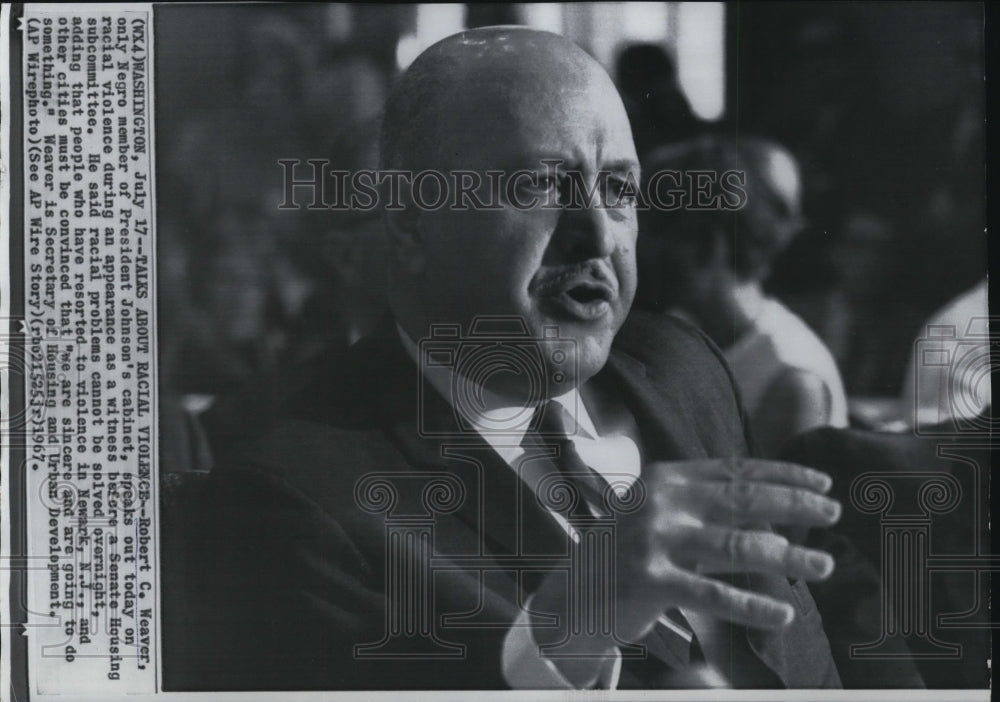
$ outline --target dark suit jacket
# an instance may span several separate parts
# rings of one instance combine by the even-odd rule
[[[523,568],[527,556],[543,566],[567,552],[566,533],[523,487],[513,472],[477,434],[428,439],[420,430],[456,428],[450,404],[435,393],[419,393],[420,374],[389,324],[330,364],[287,404],[288,419],[229,466],[218,468],[181,510],[164,510],[164,680],[166,689],[423,689],[506,687],[501,670],[502,641],[524,602],[546,573]],[[731,377],[715,349],[697,332],[683,323],[632,316],[619,334],[606,367],[592,381],[617,389],[639,423],[646,461],[746,454],[747,442]],[[355,645],[383,641],[387,630],[386,583],[401,572],[387,559],[387,514],[374,511],[385,492],[362,480],[375,471],[394,486],[396,503],[388,513],[389,520],[422,514],[428,481],[436,475],[458,479],[466,497],[456,509],[433,518],[433,577],[411,593],[428,613],[410,638],[366,650],[396,657],[358,658]],[[737,576],[736,582],[794,603],[798,614],[794,623],[780,634],[731,628],[732,636],[745,636],[778,685],[793,687],[839,687],[840,682],[818,614],[805,583],[763,576]],[[432,652],[437,658],[407,658],[414,651]],[[428,644],[421,627],[438,639]]]

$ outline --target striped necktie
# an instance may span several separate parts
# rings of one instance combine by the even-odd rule
[[[612,488],[600,473],[583,462],[568,433],[570,428],[576,430],[576,422],[559,402],[549,401],[539,406],[522,443],[526,449],[556,449],[556,455],[550,459],[566,480],[576,487],[585,500],[585,504],[577,504],[568,517],[611,516],[607,509],[605,497]],[[640,642],[653,657],[673,670],[685,670],[693,663],[704,663],[704,656],[690,625],[678,609],[673,608],[661,615],[648,635]],[[655,667],[653,661],[646,660]]]

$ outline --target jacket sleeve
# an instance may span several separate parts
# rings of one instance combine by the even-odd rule
[[[202,493],[183,507],[181,516],[164,514],[163,529],[175,532],[166,538],[184,541],[172,563],[162,564],[166,576],[179,561],[184,574],[172,573],[171,589],[164,587],[164,621],[184,622],[165,632],[164,685],[166,689],[209,690],[298,689],[354,687],[353,643],[372,639],[370,632],[382,616],[384,600],[372,579],[372,570],[336,521],[270,476],[252,471],[237,471],[206,479]]]

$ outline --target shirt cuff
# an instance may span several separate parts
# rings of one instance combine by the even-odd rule
[[[502,669],[505,680],[512,689],[575,689],[574,685],[563,676],[554,662],[540,654],[539,647],[532,635],[530,608],[532,598],[529,597],[520,614],[508,631],[504,641],[502,655]],[[614,656],[598,663],[600,671],[596,685],[597,689],[616,689],[620,678],[622,659],[620,650],[615,648]]]

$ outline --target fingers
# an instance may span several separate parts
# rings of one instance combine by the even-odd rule
[[[761,460],[711,459],[646,464],[642,474],[650,497],[644,509],[634,514],[635,524],[623,531],[639,541],[634,567],[625,570],[632,575],[619,582],[624,591],[645,592],[656,600],[702,612],[752,628],[778,629],[793,621],[794,609],[789,603],[736,587],[706,575],[714,573],[755,573],[815,581],[829,577],[836,565],[829,554],[792,544],[784,537],[754,523],[808,527],[829,526],[840,520],[841,504],[825,495],[833,483],[826,473],[795,464]]]
[[[669,583],[665,583],[669,602],[673,605],[698,611],[745,626],[764,629],[779,629],[789,625],[794,618],[794,608],[788,603],[760,594],[737,588],[723,582],[707,577],[678,570],[671,577]]]
[[[743,479],[777,484],[802,488],[823,494],[827,494],[832,486],[832,478],[827,473],[811,468],[788,462],[748,460],[737,461],[733,469],[734,477]]]
[[[823,580],[831,574],[835,565],[832,557],[824,552],[793,545],[784,537],[769,531],[748,531],[712,526],[705,526],[700,528],[685,527],[676,529],[677,546],[672,549],[675,561],[683,567],[705,573],[723,573],[752,572],[812,580]]]
[[[705,514],[707,521],[737,525],[755,521],[765,521],[769,523],[808,526],[828,526],[837,522],[841,514],[840,502],[803,489],[734,480],[726,482],[717,482],[707,488],[708,504]]]
[[[793,463],[777,461],[733,457],[735,458],[676,462],[659,464],[667,481],[714,480],[742,479],[747,481],[764,482],[802,488],[823,494],[827,494],[832,486],[832,478],[825,472]]]
[[[763,522],[777,524],[811,527],[832,525],[838,521],[842,510],[839,502],[806,489],[740,480],[703,481],[672,485],[668,491],[653,497],[659,504],[663,518],[670,520],[680,511],[693,516],[704,523],[731,526],[737,526]]]

